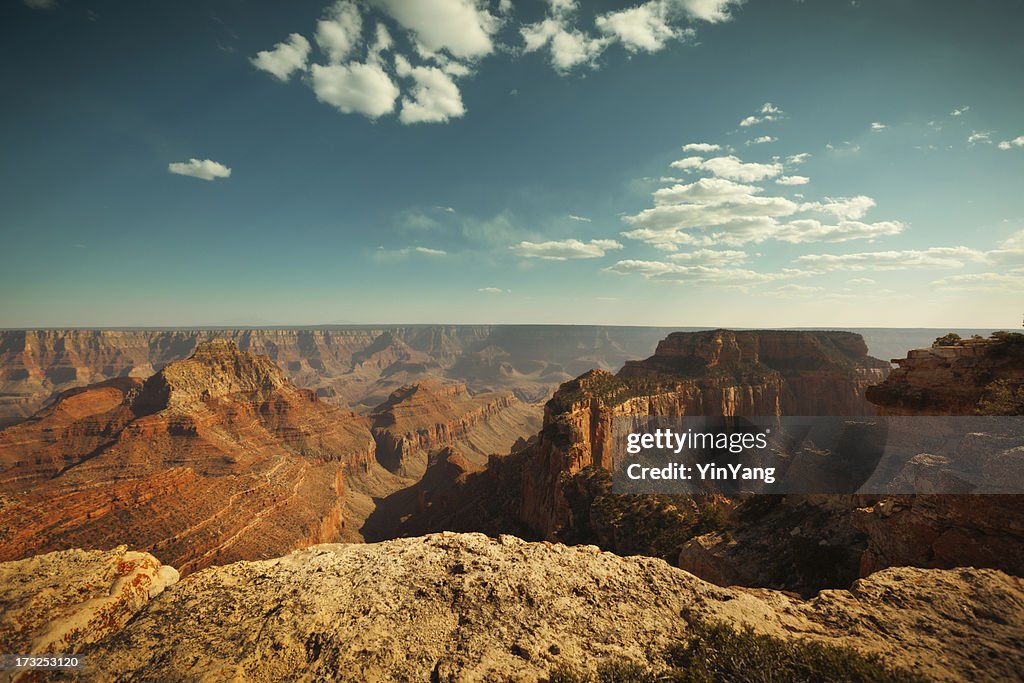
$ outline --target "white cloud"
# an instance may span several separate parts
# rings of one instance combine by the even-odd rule
[[[766,135],[764,136],[760,136],[751,140],[746,140],[746,145],[754,145],[765,144],[775,142],[779,139],[778,138]]]
[[[934,281],[930,284],[935,288],[947,291],[974,291],[1018,293],[1024,289],[1024,273],[1006,273],[984,272],[986,273],[969,274],[952,276]]]
[[[728,21],[732,18],[729,13],[729,7],[741,4],[742,0],[678,0],[683,8],[691,18],[713,23],[718,23]]]
[[[719,266],[740,264],[747,260],[746,252],[735,250],[721,250],[702,249],[689,252],[682,252],[671,254],[667,258],[676,263],[682,263],[690,265],[698,265]]]
[[[217,178],[226,178],[231,176],[231,169],[218,162],[207,159],[203,160],[192,158],[187,162],[176,162],[168,164],[169,173],[197,178],[208,181],[212,181]]]
[[[510,290],[503,289],[494,287],[483,287],[478,289],[478,292],[489,294],[497,294],[510,293]]]
[[[549,17],[537,23],[524,26],[519,30],[525,42],[524,52],[530,53],[549,46],[552,65],[558,73],[566,73],[580,65],[594,65],[594,61],[603,51],[608,43],[607,39],[598,39],[592,38],[575,29],[570,28],[566,17],[561,15]]]
[[[500,19],[487,11],[487,3],[467,0],[368,0],[369,4],[382,10],[405,29],[413,33],[418,43],[426,50],[432,52],[446,51],[454,57],[464,59],[478,59],[491,53],[494,49],[492,37],[500,25]]]
[[[414,250],[415,252],[427,255],[434,256],[444,256],[448,253],[444,250],[418,246]]]
[[[885,251],[856,253],[839,255],[827,254],[812,254],[800,256],[796,260],[799,264],[822,270],[901,270],[923,268],[960,268],[971,262],[982,262],[985,258],[985,253],[971,248],[961,247],[933,247],[922,250]]]
[[[1018,147],[1024,147],[1024,136],[1020,136],[1010,140],[1006,140],[1002,141],[998,144],[998,148],[1005,151],[1010,149],[1015,146]]]
[[[397,75],[404,78],[412,78],[415,82],[411,93],[412,97],[403,97],[399,118],[402,123],[407,124],[425,122],[445,122],[452,118],[461,117],[465,112],[459,89],[449,75],[435,67],[411,66],[405,58],[400,55],[395,58],[395,66]]]
[[[702,178],[692,183],[683,185],[677,184],[671,187],[658,189],[653,194],[655,205],[681,204],[686,202],[711,203],[733,199],[743,200],[762,191],[759,187],[743,184],[720,178]]]
[[[762,106],[757,115],[750,115],[741,120],[739,124],[742,127],[747,127],[759,124],[765,122],[775,121],[784,116],[784,112],[775,105],[770,102],[766,102]]]
[[[399,90],[379,64],[371,63],[355,63],[347,65],[332,65],[326,66],[314,64],[311,68],[313,88],[317,99],[333,106],[343,113],[359,113],[373,119],[392,112],[399,94]]]
[[[692,156],[675,161],[670,164],[671,167],[683,170],[689,170],[701,168],[705,161],[703,157],[696,156]]]
[[[871,122],[871,131],[878,131],[885,130],[888,126],[880,122]]]
[[[607,251],[621,249],[623,245],[613,240],[592,240],[586,243],[573,239],[558,241],[549,241],[538,243],[523,241],[516,245],[510,247],[517,255],[528,258],[538,258],[546,260],[563,261],[570,259],[586,259],[603,257]]]
[[[317,23],[315,38],[318,45],[327,56],[330,63],[339,63],[346,59],[361,41],[362,19],[358,6],[350,0],[339,0],[328,8],[325,17]]]
[[[950,112],[950,116],[957,117],[961,116],[968,111],[969,111],[970,107],[968,106],[963,106]]]
[[[842,242],[861,239],[872,240],[881,237],[899,234],[905,227],[900,221],[884,221],[870,224],[856,221],[841,221],[834,225],[827,225],[812,219],[798,219],[780,226],[772,237],[779,240],[793,243],[814,242]]]
[[[724,157],[714,157],[702,163],[701,167],[719,177],[745,182],[754,182],[779,175],[782,171],[782,165],[778,163],[763,164],[757,163],[745,163],[737,157],[731,155]]]
[[[871,286],[876,284],[876,280],[869,278],[854,278],[847,280],[847,284],[853,286]]]
[[[683,146],[682,149],[685,152],[707,153],[719,151],[721,149],[718,144],[706,143],[690,143]]]
[[[266,71],[282,81],[287,81],[293,72],[305,69],[310,47],[308,40],[298,33],[291,33],[287,40],[276,44],[273,49],[259,52],[250,61],[256,68]]]
[[[801,210],[812,211],[831,214],[839,218],[850,220],[862,218],[867,212],[876,205],[874,199],[861,195],[848,198],[828,198],[823,202],[812,202],[801,205]]]
[[[668,3],[660,0],[653,0],[632,8],[600,15],[595,20],[596,27],[605,35],[613,37],[622,43],[627,50],[633,52],[640,50],[656,52],[664,48],[667,42],[681,36],[684,31],[669,24]]]
[[[590,218],[585,217],[571,214],[567,217],[575,221],[584,222],[588,223],[592,222]]]
[[[823,287],[801,285],[792,283],[776,288],[774,291],[775,294],[786,298],[805,298],[818,295],[825,291]]]
[[[972,131],[967,140],[968,144],[984,143],[991,144],[991,132],[983,131]]]
[[[786,161],[788,164],[797,165],[804,163],[812,154],[804,152],[805,153],[801,153],[789,156]]]
[[[776,184],[787,186],[791,186],[804,185],[809,183],[809,178],[805,176],[794,175],[790,176],[781,176],[775,180]]]
[[[763,273],[741,268],[722,267],[711,265],[691,265],[658,261],[634,260],[622,260],[604,269],[607,272],[624,275],[637,274],[647,279],[684,283],[711,284],[718,286],[733,286],[741,288],[792,277],[798,276],[800,271],[785,271],[781,273]]]

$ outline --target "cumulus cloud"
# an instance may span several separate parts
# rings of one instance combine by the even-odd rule
[[[690,143],[682,146],[682,150],[686,152],[709,153],[718,151],[722,148],[718,144],[706,143]]]
[[[773,179],[780,185],[795,186],[808,184],[806,176],[781,176],[783,165],[776,156],[771,163],[746,162],[734,155],[706,158],[699,156],[689,156],[671,163],[673,168],[709,175],[688,183],[675,177],[661,178],[662,182],[671,184],[652,191],[653,206],[621,219],[631,228],[621,233],[626,238],[643,242],[667,252],[679,252],[681,247],[738,246],[772,240],[793,243],[840,242],[855,240],[871,241],[903,232],[905,226],[899,221],[890,220],[871,222],[860,220],[876,205],[872,198],[862,195],[806,201],[800,193],[792,198],[769,195],[760,183]],[[782,113],[775,105],[766,104],[760,113],[766,116],[778,116]],[[810,154],[803,153],[789,157],[790,163],[802,163]],[[683,147],[687,151],[702,151],[704,143],[692,143]],[[812,214],[824,214],[832,218],[824,220]]]
[[[775,121],[784,116],[784,112],[775,105],[770,102],[765,102],[757,114],[750,115],[741,120],[739,124],[742,127],[747,127],[759,124],[765,122]]]
[[[656,52],[664,48],[667,42],[680,37],[687,33],[692,34],[692,29],[680,29],[671,25],[669,14],[669,3],[658,0],[652,0],[636,7],[604,14],[595,18],[595,25],[605,35],[617,39],[628,51],[635,52],[641,50],[649,52]]]
[[[885,130],[888,126],[880,122],[871,122],[871,130],[876,132],[878,131]]]
[[[362,19],[358,6],[350,0],[340,0],[328,8],[326,16],[317,23],[315,38],[319,47],[327,56],[330,63],[339,63],[346,59],[361,41]]]
[[[608,45],[608,39],[593,38],[572,27],[572,16],[576,9],[575,3],[552,2],[552,14],[539,22],[523,26],[519,31],[525,43],[523,50],[527,53],[549,48],[551,63],[557,72],[566,73],[581,65],[594,65],[596,59]]]
[[[966,113],[971,108],[968,106],[964,106],[955,109],[950,112],[950,116],[959,117]]]
[[[511,291],[500,288],[492,287],[483,287],[478,289],[478,292],[489,294],[499,294],[508,293]]]
[[[735,250],[721,250],[702,249],[694,251],[674,253],[667,257],[670,261],[692,265],[699,265],[720,266],[741,264],[747,260],[747,252]]]
[[[288,81],[293,72],[305,70],[310,48],[308,40],[298,33],[291,33],[287,40],[276,44],[273,49],[259,52],[250,61],[256,68],[268,72],[281,81]]]
[[[811,202],[801,205],[802,210],[831,214],[839,218],[850,220],[862,218],[872,208],[876,205],[872,198],[862,195],[848,198],[827,198],[822,202]]]
[[[998,148],[1005,151],[1009,150],[1013,147],[1024,147],[1024,136],[1020,136],[1010,140],[1006,140],[1002,141],[998,144]]]
[[[967,142],[972,145],[979,143],[991,144],[991,132],[983,131],[972,131],[968,137]]]
[[[444,256],[448,254],[445,250],[430,248],[428,247],[418,246],[414,248],[415,252],[431,256]]]
[[[898,221],[884,221],[873,223],[865,223],[857,221],[840,221],[832,226],[813,219],[798,219],[779,226],[772,236],[776,239],[792,243],[815,242],[843,242],[853,240],[872,240],[882,237],[896,235],[903,231],[904,225]]]
[[[786,160],[786,163],[793,165],[798,165],[804,163],[812,154],[804,152],[805,153],[800,153],[789,156]]]
[[[218,162],[207,159],[201,160],[192,158],[187,162],[174,162],[168,164],[169,173],[198,178],[203,180],[210,181],[219,178],[228,178],[231,174],[231,169]]]
[[[517,255],[528,258],[537,258],[546,260],[561,261],[572,259],[586,259],[603,257],[607,251],[620,249],[624,246],[615,240],[592,240],[586,243],[573,239],[557,241],[549,241],[537,243],[525,241],[510,247]]]
[[[778,140],[778,138],[766,135],[757,137],[751,140],[746,140],[746,145],[754,145],[765,144],[774,142]]]
[[[650,0],[626,9],[609,11],[595,17],[596,36],[577,26],[578,3],[574,0],[548,0],[549,11],[543,20],[520,27],[520,33],[524,42],[524,52],[533,52],[545,48],[550,49],[552,66],[560,73],[566,73],[578,66],[594,66],[597,58],[611,45],[618,44],[629,52],[656,52],[662,50],[672,41],[691,40],[697,33],[687,22],[704,21],[712,24],[731,20],[730,8],[741,4],[741,0]]]
[[[592,222],[590,218],[585,217],[571,214],[567,217],[572,220],[581,222],[585,222],[589,223]]]
[[[957,247],[933,247],[922,250],[897,250],[855,253],[838,255],[832,254],[810,254],[801,256],[796,259],[797,263],[820,270],[902,270],[924,268],[960,268],[971,262],[981,262],[985,260],[985,253],[975,249],[961,246]]]
[[[403,97],[399,118],[401,122],[407,124],[425,122],[444,122],[452,118],[461,117],[465,112],[459,89],[450,76],[440,69],[435,67],[411,66],[405,58],[400,55],[395,58],[396,73],[401,77],[413,79],[414,83],[410,97]]]
[[[778,163],[763,164],[759,163],[746,163],[737,157],[732,155],[723,157],[715,157],[701,163],[700,168],[709,171],[719,177],[744,182],[754,182],[777,176],[782,173],[783,167]]]
[[[637,260],[630,259],[620,261],[604,269],[607,272],[624,275],[636,274],[648,279],[682,283],[709,284],[717,286],[732,286],[741,288],[798,276],[800,272],[795,270],[772,273],[764,273],[747,269],[703,264],[694,265],[661,261]]]
[[[373,63],[354,63],[347,65],[336,64],[326,66],[314,64],[311,69],[312,86],[318,100],[333,106],[343,113],[360,113],[371,119],[376,119],[393,111],[399,94],[399,89],[379,64]]]
[[[489,12],[485,3],[474,0],[417,0],[413,3],[406,0],[368,0],[368,4],[379,9],[391,17],[403,28],[413,34],[419,45],[427,52],[445,51],[454,57],[464,59],[478,59],[491,53],[494,49],[492,37],[500,26],[500,19]]]

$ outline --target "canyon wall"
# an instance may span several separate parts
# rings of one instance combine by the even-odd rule
[[[976,566],[997,568],[1024,576],[1024,495],[970,495],[977,472],[986,479],[1017,487],[1024,485],[1024,445],[1018,433],[1014,435],[974,433],[942,455],[926,453],[915,457],[908,466],[919,490],[928,490],[929,483],[940,479],[944,492],[958,486],[964,495],[894,495],[858,510],[853,522],[867,535],[868,545],[862,560],[862,575],[885,566],[909,564],[926,567]],[[994,337],[963,340],[959,343],[909,351],[885,382],[868,390],[867,398],[876,405],[880,414],[902,416],[1023,415],[1024,407],[1024,335],[998,332]],[[975,448],[974,443],[1001,442],[1000,448]]]
[[[511,391],[524,401],[544,400],[557,385],[593,367],[616,369],[627,359],[643,356],[667,331],[659,328],[522,326],[464,326],[424,325],[385,327],[353,326],[314,328],[87,330],[0,330],[0,427],[25,419],[61,391],[117,377],[148,377],[171,361],[189,358],[198,344],[216,338],[233,340],[241,350],[265,355],[275,362],[295,385],[314,390],[327,401],[343,407],[374,407],[400,386],[433,376],[462,381],[473,391],[498,390]]]
[[[545,406],[544,425],[540,438],[524,467],[521,514],[525,523],[543,536],[557,536],[570,519],[570,510],[561,488],[562,479],[590,467],[611,468],[609,445],[613,417],[622,416],[746,415],[751,416],[796,415],[866,415],[873,411],[863,397],[868,386],[883,381],[889,364],[869,356],[861,336],[844,332],[801,332],[779,331],[738,332],[718,330],[709,332],[673,333],[660,343],[654,355],[643,361],[627,362],[618,375],[595,370],[563,385]]]

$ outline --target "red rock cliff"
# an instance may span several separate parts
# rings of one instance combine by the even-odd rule
[[[569,518],[568,507],[560,488],[560,479],[592,465],[611,469],[607,448],[613,417],[622,415],[659,416],[708,415],[864,415],[873,412],[863,395],[867,387],[884,379],[889,364],[869,356],[861,335],[844,332],[763,331],[749,332],[717,331],[671,334],[658,345],[655,355],[645,360],[628,362],[617,375],[601,371],[593,371],[563,385],[546,406],[544,425],[539,442],[524,465],[521,515],[525,523],[544,536],[556,535]]]

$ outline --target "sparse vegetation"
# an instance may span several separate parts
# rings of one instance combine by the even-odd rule
[[[962,341],[961,335],[951,332],[947,334],[936,338],[932,345],[934,347],[959,345]]]
[[[711,683],[717,681],[748,683],[800,682],[893,683],[915,683],[927,679],[906,669],[889,665],[878,655],[866,655],[846,646],[825,644],[804,639],[784,639],[754,632],[749,626],[737,630],[725,624],[694,624],[686,640],[669,647],[664,654],[664,666],[657,671],[633,662],[612,659],[598,664],[596,674],[564,665],[555,668],[550,675],[550,683],[653,683],[657,681],[670,681],[680,683]]]
[[[997,380],[987,385],[976,409],[977,414],[987,416],[1011,416],[1024,415],[1024,383],[1015,384],[1006,380]]]

